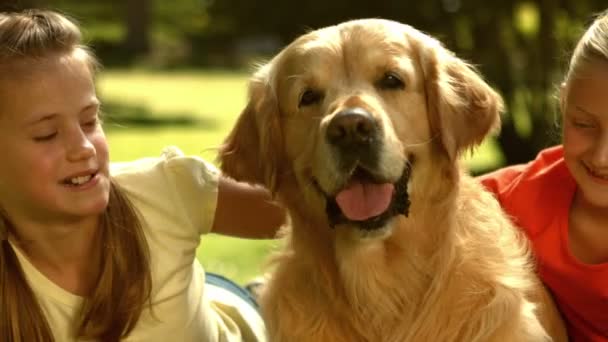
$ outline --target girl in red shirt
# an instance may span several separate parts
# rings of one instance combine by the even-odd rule
[[[563,122],[563,145],[542,151],[535,160],[525,165],[512,166],[481,177],[485,186],[495,193],[503,207],[526,232],[532,242],[540,275],[553,294],[556,302],[566,321],[571,341],[608,342],[608,11],[597,17],[579,41],[571,58],[569,68],[560,90],[560,106]]]

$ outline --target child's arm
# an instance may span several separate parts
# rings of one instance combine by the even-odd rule
[[[212,231],[214,233],[244,238],[257,239],[265,239],[274,238],[278,229],[286,222],[286,211],[272,199],[269,192],[263,188],[259,187],[254,187],[247,184],[237,182],[221,176],[219,180],[217,205],[215,215]]]

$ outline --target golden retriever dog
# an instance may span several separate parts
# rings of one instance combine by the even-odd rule
[[[364,19],[316,30],[299,37],[254,74],[250,83],[249,101],[220,151],[221,169],[235,179],[265,186],[289,209],[291,222],[284,246],[260,299],[271,341],[385,342],[458,341],[535,341],[566,340],[560,318],[535,274],[526,240],[502,212],[498,202],[459,166],[459,156],[481,142],[498,125],[503,102],[473,68],[450,52],[437,40],[409,26],[381,19]]]

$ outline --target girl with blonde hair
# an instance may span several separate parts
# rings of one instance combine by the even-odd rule
[[[484,184],[495,193],[503,207],[524,230],[530,239],[537,259],[540,276],[551,291],[566,322],[571,341],[598,342],[608,342],[608,11],[597,17],[582,36],[574,50],[565,79],[561,86],[560,100],[563,140],[563,144],[542,151],[535,160],[523,165],[511,166],[482,177]]]
[[[110,164],[107,142],[99,118],[100,103],[93,84],[98,62],[81,41],[81,34],[76,24],[65,16],[52,11],[30,10],[25,12],[0,13],[0,216],[0,340],[29,342],[68,341],[265,341],[264,327],[254,305],[239,291],[231,290],[229,282],[215,279],[214,286],[205,282],[205,273],[195,257],[201,234],[213,232],[251,238],[271,237],[284,220],[283,210],[270,201],[266,191],[225,180],[212,165],[198,158],[185,156],[175,148],[166,149],[161,158],[149,158],[121,164]]]

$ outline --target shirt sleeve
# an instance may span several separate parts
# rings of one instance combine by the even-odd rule
[[[535,159],[525,164],[510,166],[479,177],[479,179],[486,189],[494,193],[502,207],[511,218],[514,223],[524,229],[529,237],[533,239],[552,226],[557,217],[566,215],[571,197],[574,192],[576,185],[569,173],[563,158],[562,146],[558,146],[541,151]]]
[[[503,168],[487,174],[479,176],[478,179],[486,189],[493,193],[498,200],[502,203],[503,202],[505,193],[509,192],[520,177],[524,171],[525,165],[515,165],[509,167]]]
[[[192,156],[185,156],[177,147],[166,147],[160,158],[146,158],[126,163],[117,163],[111,165],[111,173],[113,177],[125,191],[145,220],[171,222],[171,225],[154,224],[161,229],[165,228],[173,230],[171,234],[179,234],[180,229],[189,237],[198,236],[210,232],[212,227],[217,203],[219,172],[215,166],[198,157]]]

